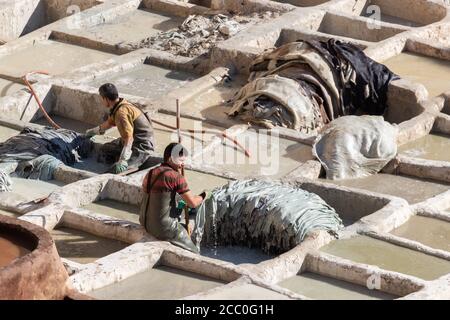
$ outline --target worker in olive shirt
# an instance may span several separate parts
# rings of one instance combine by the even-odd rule
[[[150,170],[144,179],[143,184],[144,197],[140,214],[140,223],[148,232],[160,240],[165,241],[169,241],[173,244],[196,253],[199,251],[192,241],[186,230],[177,219],[177,193],[191,209],[199,207],[207,196],[206,191],[199,195],[193,195],[189,188],[184,176],[180,174],[180,170],[184,165],[187,155],[187,151],[181,144],[171,143],[166,148],[164,152],[164,161],[161,165]]]
[[[86,136],[91,137],[104,134],[106,130],[116,126],[120,134],[121,138],[106,144],[100,150],[100,154],[108,154],[107,158],[113,158],[111,163],[116,162],[108,172],[118,174],[128,170],[130,168],[139,168],[139,170],[149,167],[146,163],[154,149],[154,138],[153,129],[150,117],[134,105],[119,97],[118,90],[113,84],[108,83],[103,85],[99,88],[99,92],[103,105],[110,110],[108,120],[96,128],[90,129],[86,131]]]

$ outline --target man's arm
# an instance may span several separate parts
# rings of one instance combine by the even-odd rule
[[[201,205],[203,201],[203,197],[201,196],[193,195],[191,191],[186,191],[188,192],[183,193],[180,195],[182,198],[190,208],[196,208]],[[142,187],[144,192],[148,194],[149,190],[147,190],[149,175],[149,173],[147,173],[144,178],[142,183]]]
[[[86,136],[88,137],[92,137],[96,135],[102,135],[106,132],[105,131],[113,127],[114,125],[109,121],[110,120],[106,121],[100,125],[94,128],[90,129],[88,129],[85,133]]]
[[[189,191],[180,195],[182,198],[190,208],[196,208],[201,205],[203,201],[203,197],[197,195],[193,195],[191,191]]]
[[[105,131],[110,129],[115,126],[113,125],[115,124],[113,124],[108,120],[106,121],[99,126],[101,131],[105,132]]]

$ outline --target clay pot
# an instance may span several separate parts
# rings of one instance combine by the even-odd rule
[[[30,251],[30,252],[14,260],[9,264],[0,268],[0,299],[63,299],[66,295],[66,283],[68,279],[68,275],[59,256],[54,243],[49,233],[44,229],[38,226],[25,221],[0,215],[0,234],[5,234],[16,239],[19,245]]]

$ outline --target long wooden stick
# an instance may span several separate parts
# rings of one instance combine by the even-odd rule
[[[227,135],[226,130],[222,131],[212,129],[208,130],[202,129],[204,130],[194,130],[190,129],[186,130],[181,130],[181,129],[178,131],[182,132],[186,132],[190,133],[190,138],[195,139],[194,135],[192,134],[198,133],[203,135],[204,134],[208,133],[215,134],[219,134],[226,139],[230,140],[232,142],[237,146],[241,148],[247,157],[250,158],[250,152],[241,144],[234,138]],[[163,127],[173,130],[179,130],[175,127],[165,124],[154,119],[152,119],[152,122],[157,124]],[[199,140],[203,142],[203,139],[199,139]]]
[[[128,175],[139,171],[139,168],[129,168],[129,169],[125,171],[118,174],[116,175],[122,176],[126,176]]]
[[[179,99],[176,99],[176,124],[178,139],[178,143],[182,144],[181,129],[181,109]],[[185,219],[186,229],[189,236],[191,235],[189,223],[189,209],[187,203],[184,209]],[[181,174],[185,177],[184,165],[181,169]]]

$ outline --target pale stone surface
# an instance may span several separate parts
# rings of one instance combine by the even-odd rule
[[[237,287],[234,287],[229,289],[225,289],[219,292],[213,293],[204,297],[205,299],[210,300],[229,300],[233,299],[238,300],[288,300],[289,298],[278,293],[252,284],[248,284]]]
[[[222,283],[206,277],[196,275],[192,273],[185,272],[171,268],[161,266],[139,274],[113,285],[91,292],[89,295],[99,299],[144,299],[142,300],[151,299],[177,299],[216,287],[222,285]]]
[[[49,40],[38,42],[34,45],[24,49],[16,51],[12,54],[0,58],[0,72],[3,74],[16,77],[22,77],[28,72],[38,70],[42,70],[48,72],[53,75],[57,75],[88,64],[113,57],[113,55],[94,50]]]
[[[311,299],[276,285],[304,271],[363,287],[372,275],[380,276],[382,292],[401,299],[450,299],[449,275],[433,280],[438,276],[448,272],[447,225],[450,220],[447,210],[450,206],[450,168],[446,138],[429,143],[430,135],[450,136],[450,94],[434,97],[450,89],[445,68],[450,60],[450,21],[447,8],[435,0],[372,1],[383,9],[379,29],[367,17],[368,1],[333,0],[291,0],[289,4],[264,0],[203,2],[199,5],[177,1],[157,0],[71,1],[84,12],[67,17],[67,2],[59,0],[49,0],[36,11],[38,0],[20,0],[21,15],[17,15],[10,1],[0,1],[0,16],[4,21],[0,27],[0,141],[9,138],[30,123],[47,125],[38,106],[19,79],[24,73],[40,69],[50,72],[51,76],[30,75],[34,88],[44,107],[59,125],[82,133],[103,121],[108,110],[102,107],[97,86],[108,81],[118,84],[122,96],[149,112],[154,119],[176,127],[175,99],[181,102],[181,129],[197,129],[196,122],[211,132],[192,138],[183,133],[183,142],[195,157],[186,170],[191,189],[196,193],[223,185],[235,178],[265,178],[258,163],[211,165],[204,163],[214,152],[223,157],[223,149],[230,149],[234,155],[243,153],[220,137],[222,131],[253,148],[261,135],[248,138],[248,126],[227,117],[228,101],[247,81],[248,67],[256,56],[273,46],[300,39],[326,40],[334,38],[356,44],[375,60],[384,61],[404,78],[389,85],[387,120],[399,125],[401,154],[387,166],[382,174],[360,182],[341,182],[352,189],[318,181],[322,168],[312,157],[310,150],[315,137],[281,129],[281,143],[274,148],[279,166],[277,172],[268,176],[316,193],[337,210],[346,226],[339,234],[343,242],[357,233],[364,234],[384,243],[383,248],[396,248],[398,264],[395,272],[325,254],[319,250],[335,238],[325,232],[312,233],[301,245],[276,257],[262,257],[253,252],[236,250],[244,256],[226,249],[218,255],[198,256],[153,238],[139,225],[136,212],[142,198],[141,183],[145,170],[126,179],[102,174],[106,168],[95,162],[98,145],[119,137],[116,128],[93,140],[97,143],[92,157],[73,168],[61,166],[54,175],[60,186],[30,180],[10,194],[0,194],[0,214],[5,213],[42,226],[58,235],[65,265],[71,272],[70,284],[82,293],[126,286],[128,281],[161,264],[210,279],[206,288],[200,282],[194,293],[177,286],[173,298],[262,299]],[[191,58],[177,56],[162,50],[142,49],[131,52],[123,45],[176,26],[190,14],[206,13],[212,7],[251,15],[255,12],[272,11],[276,14],[215,45],[207,55]],[[155,125],[156,149],[155,158],[159,160],[165,146],[178,138],[175,130]],[[172,291],[164,291],[165,296],[137,291],[139,297],[165,298]],[[310,285],[317,292],[324,282],[316,278]],[[412,271],[403,266],[425,262]],[[359,291],[352,286],[346,294],[353,296]],[[61,234],[61,227],[79,231]],[[350,244],[342,250],[356,255]],[[31,201],[49,196],[54,191],[46,201]],[[408,274],[421,275],[425,280]],[[255,159],[262,159],[254,152]]]

